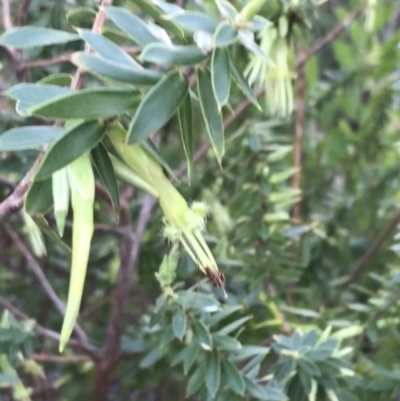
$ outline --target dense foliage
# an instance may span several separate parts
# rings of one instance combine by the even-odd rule
[[[400,222],[399,135],[400,121],[400,9],[396,1],[238,0],[166,1],[156,0],[74,0],[2,0],[3,33],[0,37],[0,241],[0,400],[226,400],[313,401],[400,400],[400,236],[396,231]]]

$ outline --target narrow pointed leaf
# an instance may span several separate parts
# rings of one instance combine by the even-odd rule
[[[102,88],[89,88],[56,97],[32,107],[28,111],[30,115],[56,119],[77,119],[106,118],[122,114],[133,109],[139,104],[140,98],[140,93],[132,89],[110,88]]]
[[[205,32],[214,33],[219,23],[214,19],[203,13],[192,11],[186,11],[183,13],[176,13],[167,17],[185,30],[191,32],[201,31]]]
[[[63,136],[50,147],[40,165],[37,173],[34,179],[39,181],[50,177],[52,173],[66,166],[76,159],[96,146],[100,142],[105,132],[104,126],[95,121],[87,121],[75,125],[66,131]]]
[[[183,30],[177,25],[173,22],[165,19],[165,15],[158,7],[147,0],[135,0],[135,4],[136,4],[147,14],[151,17],[161,26],[168,32],[174,35],[179,38],[183,38],[184,34]],[[153,2],[156,4],[158,2]]]
[[[230,68],[229,55],[227,49],[215,48],[212,55],[211,65],[212,85],[215,97],[217,101],[219,109],[228,103],[229,96],[230,92],[231,76]]]
[[[78,52],[73,55],[71,60],[75,65],[88,72],[97,75],[114,80],[114,81],[123,82],[134,85],[152,85],[158,82],[163,75],[161,72],[140,68],[140,69],[117,63],[92,54],[87,54],[83,52]]]
[[[23,49],[37,47],[41,47],[50,45],[59,44],[75,41],[80,39],[79,35],[62,31],[42,27],[30,26],[25,26],[23,27],[12,28],[0,36],[0,45],[12,46],[18,49]]]
[[[72,89],[59,86],[58,85],[30,83],[21,83],[13,86],[5,92],[7,96],[15,100],[29,102],[32,106],[46,101],[52,98],[62,95],[75,92]]]
[[[241,318],[229,324],[223,328],[218,332],[218,334],[222,335],[226,335],[229,334],[237,329],[242,326],[243,326],[244,323],[249,320],[252,319],[252,316],[248,316]]]
[[[186,389],[186,397],[188,398],[197,392],[201,387],[204,382],[205,377],[204,376],[204,369],[203,365],[200,365],[191,376],[189,380],[188,381]]]
[[[47,221],[44,217],[43,215],[38,214],[34,214],[33,213],[32,218],[39,227],[44,234],[51,240],[55,242],[58,245],[66,252],[69,254],[73,251],[72,250],[62,239],[58,234],[57,232],[52,229]]]
[[[54,85],[64,87],[70,87],[72,81],[72,77],[71,74],[63,73],[54,73],[56,74],[51,74],[46,76],[37,82],[38,84],[45,85]]]
[[[187,165],[187,171],[189,182],[192,173],[193,167],[193,158],[194,152],[193,133],[192,108],[190,94],[188,92],[179,108],[178,113],[181,136],[182,142],[184,149],[186,157]]]
[[[196,340],[203,348],[207,350],[211,350],[212,348],[212,338],[210,333],[208,329],[204,324],[203,322],[199,320],[200,321],[196,321],[193,325],[194,336]]]
[[[219,348],[226,351],[236,351],[241,350],[242,346],[240,342],[234,338],[224,335],[217,334],[213,334],[212,336],[214,344]]]
[[[149,137],[147,140],[141,142],[141,146],[147,151],[149,157],[151,157],[162,166],[167,173],[168,173],[169,177],[173,178],[176,181],[178,181],[178,178],[172,169],[162,155],[156,146]]]
[[[253,397],[260,400],[269,400],[267,391],[260,385],[254,380],[251,379],[245,376],[244,381],[245,379],[246,389],[246,393],[252,397]]]
[[[216,0],[216,3],[221,15],[227,19],[235,19],[235,17],[239,14],[237,10],[235,8],[229,1],[225,0]]]
[[[177,71],[166,76],[155,85],[144,97],[138,108],[129,128],[129,137],[128,142],[131,143],[137,142],[147,138],[149,135],[163,127],[177,110],[188,90],[188,81]]]
[[[52,186],[52,182],[51,177],[47,179],[39,182],[34,181],[31,185],[28,191],[25,201],[25,210],[30,214],[39,214],[44,215],[49,212],[53,205]]]
[[[120,208],[119,195],[118,186],[113,165],[111,161],[107,151],[105,147],[101,142],[96,147],[92,149],[91,154],[92,159],[97,171],[109,194],[117,221],[118,221]]]
[[[63,127],[47,126],[25,126],[23,127],[13,128],[0,135],[0,151],[15,151],[29,149],[39,149],[46,144],[51,143],[59,138],[65,131]]]
[[[254,94],[247,81],[243,75],[235,66],[230,59],[230,63],[232,75],[238,86],[246,97],[261,111],[262,110],[255,95]]]
[[[89,7],[77,7],[67,12],[66,18],[71,25],[75,27],[88,28],[92,26],[94,21],[96,17],[96,11]]]
[[[154,63],[163,66],[169,66],[176,65],[180,66],[196,64],[203,61],[208,57],[195,45],[170,45],[163,43],[152,43],[144,48],[140,58],[143,61]]]
[[[197,343],[194,340],[186,349],[186,351],[183,360],[184,373],[187,374],[193,365],[196,360],[199,351],[199,347]]]
[[[206,127],[214,152],[215,153],[219,164],[221,165],[221,161],[225,151],[224,138],[224,133],[222,117],[218,110],[218,106],[214,95],[209,71],[204,69],[199,69],[197,73],[197,87],[198,89],[201,107],[203,117]]]
[[[186,330],[187,321],[185,311],[181,308],[179,308],[175,313],[173,317],[172,324],[174,335],[180,340],[182,340],[185,334]]]
[[[239,33],[239,39],[243,46],[244,46],[249,50],[266,61],[272,63],[271,59],[269,58],[255,42],[252,36],[253,36],[252,32],[246,32],[242,31],[240,32]]]
[[[232,25],[229,21],[222,21],[215,32],[213,40],[216,47],[225,47],[235,43],[238,37],[238,33],[237,28]]]
[[[103,36],[95,33],[93,31],[85,29],[79,29],[78,32],[84,41],[89,44],[91,48],[95,51],[102,57],[108,61],[114,62],[119,64],[122,66],[126,66],[138,69],[144,68],[138,63],[127,53],[121,48],[110,40]]]
[[[215,350],[207,356],[207,361],[206,382],[206,386],[208,391],[212,397],[215,397],[220,385],[221,373],[221,365],[219,359],[219,351]]]
[[[235,364],[228,360],[223,360],[223,367],[224,375],[226,379],[228,385],[233,392],[240,395],[244,396],[246,386],[245,385],[244,379],[242,375]]]
[[[137,43],[142,46],[145,46],[153,42],[158,42],[158,40],[152,33],[145,22],[140,18],[123,8],[119,7],[113,7],[111,6],[104,9],[107,17],[111,19],[117,27],[126,33]]]

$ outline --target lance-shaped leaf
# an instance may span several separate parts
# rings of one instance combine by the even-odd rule
[[[175,337],[176,337],[180,340],[182,340],[184,335],[185,335],[187,323],[187,319],[184,310],[180,307],[175,313],[172,320],[172,326]]]
[[[182,13],[176,13],[168,16],[168,18],[180,26],[185,30],[191,32],[201,31],[205,32],[214,33],[218,25],[218,21],[203,13],[192,11],[185,11]]]
[[[207,356],[206,384],[207,389],[212,398],[214,398],[218,390],[220,385],[221,373],[221,365],[219,359],[219,351],[215,350]]]
[[[223,360],[223,367],[224,375],[229,386],[232,391],[239,395],[243,396],[245,392],[245,384],[244,379],[237,367],[234,363],[228,360]]]
[[[128,83],[134,85],[152,85],[158,82],[163,75],[161,72],[140,68],[134,68],[111,61],[95,55],[82,52],[77,52],[72,57],[72,62],[83,70],[115,81]]]
[[[42,180],[48,178],[56,171],[66,166],[79,157],[93,148],[100,142],[105,132],[105,127],[97,122],[95,121],[87,121],[76,124],[66,131],[63,136],[50,147],[40,165],[34,180]]]
[[[122,114],[135,108],[140,103],[140,93],[136,90],[132,89],[114,88],[102,88],[90,88],[77,91],[56,97],[32,107],[28,111],[29,115],[55,119],[75,119],[108,118],[113,116]]]
[[[239,13],[238,12],[235,8],[229,1],[225,0],[216,0],[216,4],[222,16],[226,18],[227,19],[235,19]]]
[[[64,87],[70,87],[72,80],[72,76],[71,74],[63,73],[54,73],[56,74],[51,74],[46,76],[37,82],[38,84],[45,85],[54,85]]]
[[[111,61],[119,64],[122,66],[126,66],[138,69],[144,68],[138,63],[127,53],[121,48],[110,40],[103,36],[86,29],[79,29],[78,32],[79,34],[86,43],[102,57],[108,61]]]
[[[88,28],[92,26],[96,17],[96,11],[89,7],[77,7],[67,12],[66,18],[71,25],[75,27]]]
[[[131,143],[137,142],[147,138],[152,133],[156,131],[165,125],[176,111],[181,103],[188,90],[188,83],[186,79],[180,72],[176,71],[166,76],[155,85],[144,97],[138,108],[129,128],[129,135],[128,142]]]
[[[179,65],[190,65],[199,63],[205,60],[207,56],[195,45],[170,45],[163,43],[152,43],[144,48],[140,58],[143,61],[149,62],[164,66]]]
[[[219,164],[221,165],[221,160],[224,154],[225,149],[224,142],[224,133],[222,117],[218,109],[218,105],[214,95],[209,71],[205,69],[199,69],[197,73],[197,86],[199,94],[201,108],[206,127],[214,152],[215,153]]]
[[[194,339],[195,338],[202,348],[208,351],[212,350],[212,344],[213,344],[211,335],[208,328],[205,325],[200,319],[193,324]]]
[[[236,42],[238,36],[238,32],[236,27],[232,25],[229,21],[222,21],[218,26],[217,30],[215,32],[213,39],[214,43],[216,47],[225,47],[230,45]]]
[[[145,46],[153,42],[158,42],[158,40],[153,34],[144,21],[124,8],[118,7],[113,7],[111,6],[104,9],[107,16],[109,18],[113,21],[116,26],[126,33],[137,43],[142,46]]]
[[[238,86],[246,97],[261,111],[262,111],[262,109],[258,102],[258,101],[247,81],[241,72],[235,67],[234,63],[230,60],[231,73]]]
[[[63,127],[47,126],[25,126],[11,129],[0,135],[0,151],[15,151],[29,149],[40,149],[44,145],[52,142],[58,139],[65,131]]]
[[[28,191],[27,195],[25,199],[25,209],[28,213],[33,214],[39,214],[44,215],[49,212],[53,204],[52,189],[52,181],[50,176],[48,179],[38,182],[34,181],[31,185]]]
[[[252,32],[250,31],[243,31],[243,30],[239,32],[239,39],[243,46],[244,46],[249,50],[266,61],[272,64],[273,66],[273,64],[271,60],[254,40],[254,36]]]
[[[151,17],[161,26],[168,32],[174,35],[179,38],[183,38],[184,34],[183,30],[177,25],[173,22],[165,19],[165,16],[157,6],[147,0],[135,0],[135,4],[142,9],[145,13]],[[157,4],[156,2],[153,3]]]
[[[118,185],[116,179],[114,168],[107,151],[105,147],[101,142],[96,147],[92,149],[91,154],[92,160],[96,169],[110,196],[116,218],[118,221],[119,217],[119,211],[120,207]]]
[[[193,165],[193,156],[194,152],[193,135],[192,110],[191,99],[188,92],[179,108],[178,113],[181,136],[187,162],[187,171],[189,182],[192,173]]]
[[[214,92],[215,97],[217,101],[219,110],[228,103],[230,91],[231,78],[230,67],[229,54],[227,49],[219,48],[215,48],[212,55],[211,65],[212,85]]]
[[[59,44],[75,41],[80,39],[79,35],[58,30],[41,27],[29,26],[13,28],[7,31],[0,36],[0,45],[12,46],[18,49],[23,49],[37,47],[41,47],[50,45]]]
[[[89,257],[91,241],[94,229],[93,212],[93,206],[95,190],[95,182],[89,154],[85,153],[67,167],[71,190],[71,196],[73,212],[72,256],[71,271],[67,305],[60,337],[59,350],[63,350],[69,339],[79,312],[82,296]]]
[[[186,389],[186,397],[189,398],[199,390],[204,382],[205,377],[204,376],[204,372],[207,368],[202,363],[195,371],[191,376],[188,381]]]

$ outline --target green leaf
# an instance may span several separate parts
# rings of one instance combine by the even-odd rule
[[[96,146],[102,138],[105,132],[105,127],[97,122],[95,121],[86,121],[76,124],[67,130],[66,130],[63,136],[50,147],[40,165],[34,180],[43,180],[51,176],[52,173],[66,166],[79,157]]]
[[[207,319],[207,322],[209,326],[211,326],[215,324],[239,310],[243,309],[243,305],[233,305],[235,306],[226,305],[223,310],[214,314]]]
[[[84,29],[79,29],[78,33],[87,44],[102,57],[108,61],[112,62],[117,63],[122,67],[129,67],[134,68],[139,70],[144,68],[140,64],[135,61],[132,57],[121,48],[110,40],[103,36],[95,33],[93,31]]]
[[[243,30],[239,32],[239,39],[243,46],[244,46],[249,50],[266,61],[272,64],[271,60],[262,50],[255,42],[253,37],[253,33],[249,31],[243,31]]]
[[[234,363],[228,360],[223,360],[223,369],[227,383],[230,389],[236,393],[243,396],[245,392],[245,382],[243,377]]]
[[[247,317],[243,317],[229,324],[220,330],[219,330],[218,334],[222,335],[226,335],[229,334],[234,331],[240,327],[247,321],[253,318],[251,317],[253,316],[245,316]]]
[[[212,296],[191,291],[179,291],[175,294],[179,297],[175,301],[181,305],[186,309],[190,308],[191,309],[195,309],[206,312],[212,312],[218,309],[219,303],[214,296]]]
[[[211,66],[212,86],[214,93],[215,97],[217,101],[219,110],[228,103],[229,96],[230,92],[231,76],[230,68],[229,55],[227,49],[215,48],[212,55]]]
[[[190,181],[191,176],[193,168],[193,158],[194,152],[193,133],[192,108],[190,94],[188,92],[178,110],[178,113],[180,129],[182,142],[186,156],[188,180]]]
[[[158,7],[147,0],[135,0],[135,4],[140,7],[143,11],[151,17],[161,26],[168,32],[180,38],[184,38],[184,33],[182,29],[177,25],[173,22],[165,19],[165,16]],[[158,4],[157,1],[153,3]]]
[[[161,72],[141,68],[131,67],[114,62],[95,55],[82,52],[78,52],[73,55],[71,61],[77,66],[84,70],[93,74],[108,78],[119,82],[123,82],[134,85],[152,85],[158,82],[163,75]]]
[[[89,88],[59,96],[37,105],[28,110],[28,114],[45,118],[62,119],[76,119],[107,118],[127,112],[135,108],[138,104],[140,100],[140,93],[134,89],[111,88],[102,88]]]
[[[72,89],[58,86],[59,85],[49,85],[30,83],[21,83],[13,86],[4,93],[12,99],[27,102],[33,106],[58,96],[74,92]]]
[[[40,149],[40,147],[56,140],[62,135],[65,130],[61,127],[49,126],[25,126],[23,127],[13,128],[0,135],[0,151],[15,151],[27,149]]]
[[[174,22],[185,30],[189,32],[204,31],[202,32],[214,33],[219,23],[214,19],[203,13],[198,12],[194,11],[185,11],[182,13],[177,13],[169,15],[168,19],[172,20]]]
[[[174,333],[175,336],[180,340],[182,340],[186,332],[187,320],[186,315],[183,309],[179,308],[175,313],[172,320],[172,325]]]
[[[221,165],[221,161],[225,151],[224,138],[224,131],[222,117],[218,110],[218,106],[214,95],[209,71],[205,69],[199,69],[197,72],[197,85],[202,113],[206,127],[214,152],[220,165]]]
[[[219,359],[219,352],[216,349],[207,356],[206,384],[207,390],[213,398],[218,391],[220,385],[221,377],[221,365]]]
[[[24,49],[36,47],[41,47],[50,45],[59,44],[75,41],[80,39],[79,35],[57,30],[42,27],[30,26],[20,27],[12,28],[4,33],[0,37],[0,45],[11,46],[17,49]]]
[[[168,349],[166,348],[158,349],[160,348],[155,348],[143,358],[139,364],[140,368],[145,369],[149,368],[154,365],[159,361],[168,353]]]
[[[313,361],[308,358],[304,356],[303,355],[300,359],[299,357],[298,363],[302,370],[303,370],[312,376],[316,376],[317,377],[321,375],[320,369],[318,367]]]
[[[42,215],[38,214],[34,214],[33,213],[32,218],[46,236],[60,246],[64,251],[68,253],[68,254],[72,252],[72,250],[62,239],[58,234],[58,233],[51,228],[46,219]],[[39,182],[34,182],[34,184],[32,185],[43,183],[43,181]],[[51,181],[50,179],[50,183],[51,185]]]
[[[267,391],[266,391],[264,387],[260,386],[256,381],[251,379],[247,377],[245,377],[246,390],[247,394],[257,399],[266,401],[269,400]]]
[[[236,9],[229,1],[225,0],[216,0],[216,3],[221,15],[227,19],[235,19],[236,16],[237,18],[238,12]]]
[[[210,333],[208,329],[205,325],[201,320],[197,320],[193,325],[193,329],[195,340],[199,343],[202,348],[208,351],[212,350],[212,338]]]
[[[89,7],[78,7],[68,11],[66,15],[66,18],[71,25],[75,27],[88,28],[92,26],[94,21],[96,17],[96,13],[95,10]]]
[[[63,87],[70,87],[72,81],[72,77],[70,74],[64,73],[54,73],[56,74],[51,74],[46,76],[37,82],[38,84],[45,85],[55,85]]]
[[[223,350],[228,351],[237,351],[241,349],[242,347],[241,343],[237,340],[231,337],[223,335],[217,334],[212,334],[213,342],[214,342],[216,346]]]
[[[194,341],[186,348],[186,349],[183,360],[184,370],[185,375],[187,374],[193,365],[196,360],[198,354],[199,348],[198,344]]]
[[[118,7],[113,7],[112,6],[104,8],[107,17],[111,19],[117,27],[126,33],[137,43],[143,47],[153,42],[157,42],[159,41],[153,34],[150,30],[147,25],[142,19],[131,13],[124,8]]]
[[[186,391],[186,397],[188,398],[197,392],[201,387],[204,382],[205,377],[204,376],[204,365],[200,365],[191,376],[187,384]]]
[[[147,140],[141,142],[142,147],[147,151],[150,157],[151,157],[159,163],[163,167],[170,177],[177,181],[178,181],[178,178],[172,169],[168,164],[161,154],[158,149],[149,137]]]
[[[161,43],[152,43],[144,48],[144,49],[140,56],[140,60],[142,61],[154,63],[163,66],[168,67],[173,65],[180,66],[190,65],[203,62],[208,57],[195,45],[176,45]]]
[[[232,23],[228,21],[222,21],[218,26],[217,30],[215,32],[213,39],[214,45],[217,47],[225,47],[231,45],[237,41],[238,36],[238,32],[236,27],[232,25]]]
[[[157,83],[143,98],[131,122],[129,129],[129,137],[128,142],[132,143],[141,141],[164,126],[176,111],[184,98],[188,90],[188,83],[185,77],[184,78],[178,70],[166,76]]]
[[[241,72],[235,67],[234,63],[230,59],[230,63],[232,75],[238,86],[245,96],[261,111],[262,111],[262,109],[258,102],[258,101],[247,81]]]
[[[119,194],[118,186],[113,165],[111,161],[107,151],[105,147],[102,143],[99,143],[98,146],[92,149],[91,154],[92,160],[101,179],[107,189],[109,194],[117,221],[119,220],[119,213],[120,209]]]
[[[27,194],[25,201],[25,210],[30,214],[41,214],[43,215],[49,212],[53,205],[52,186],[52,182],[51,177],[47,179],[39,182],[33,182],[30,187]]]

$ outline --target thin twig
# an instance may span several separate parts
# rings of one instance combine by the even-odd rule
[[[371,246],[367,251],[351,269],[349,274],[345,280],[341,284],[340,288],[343,290],[347,288],[350,284],[354,282],[368,264],[371,259],[379,250],[383,244],[386,239],[387,239],[394,229],[400,222],[400,210],[395,215],[387,224],[384,228],[379,234]]]
[[[48,354],[36,353],[32,353],[29,357],[34,360],[38,362],[47,363],[55,363],[57,364],[62,363],[60,364],[69,363],[79,363],[86,362],[91,359],[86,355],[81,355],[61,356]]]
[[[65,315],[65,309],[64,305],[55,292],[47,278],[43,272],[39,264],[20,238],[18,234],[7,223],[4,224],[4,228],[8,235],[13,241],[21,253],[26,260],[36,278],[40,284],[44,291],[55,306],[59,313],[63,316]],[[78,324],[75,324],[74,330],[81,342],[86,343],[87,339],[85,334]]]
[[[92,401],[102,401],[106,399],[107,395],[107,390],[109,386],[113,371],[117,363],[120,356],[120,348],[121,338],[125,322],[125,317],[130,295],[132,279],[138,260],[141,243],[147,224],[151,216],[151,212],[155,204],[155,200],[149,196],[146,195],[143,199],[142,207],[138,219],[134,239],[127,237],[121,240],[120,251],[120,258],[121,262],[118,274],[112,311],[108,326],[105,344],[98,363],[96,371],[95,386],[92,396]],[[121,224],[126,225],[130,223],[126,220],[127,214],[125,209],[125,217],[121,215]],[[121,203],[121,210],[129,207],[126,201]]]
[[[11,29],[12,27],[11,13],[10,8],[10,4],[9,0],[2,0],[2,6],[3,22],[4,30],[6,31]]]
[[[0,296],[0,305],[5,309],[9,311],[18,319],[23,320],[27,320],[31,318],[19,309],[13,305],[5,299]],[[97,360],[97,355],[93,351],[84,344],[79,341],[74,339],[70,339],[67,345],[77,349],[91,357],[92,360]],[[47,328],[36,323],[35,328],[39,335],[52,340],[56,342],[60,342],[60,335],[56,332]]]
[[[26,61],[23,65],[25,69],[32,68],[46,67],[71,61],[71,59],[72,53],[68,53],[53,58],[47,59],[43,59],[32,61]]]
[[[27,16],[29,7],[31,2],[31,0],[22,0],[19,8],[17,20],[17,25],[20,26],[24,25],[26,21]]]

